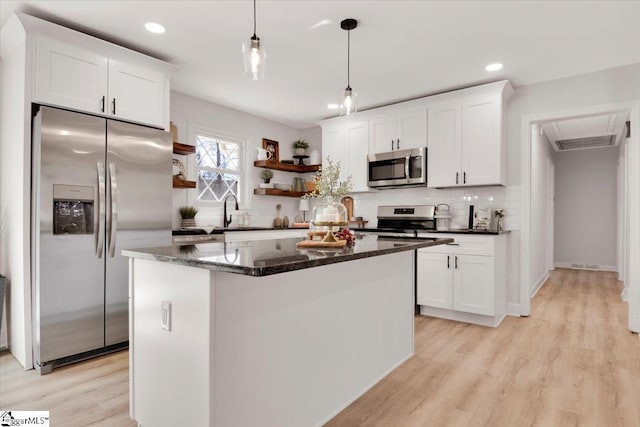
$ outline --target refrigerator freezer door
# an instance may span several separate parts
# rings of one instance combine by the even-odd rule
[[[105,161],[105,136],[106,120],[98,118],[42,106],[34,122],[33,165],[33,256],[34,278],[34,355],[36,363],[40,364],[60,358],[104,347],[104,271],[103,240],[98,235],[98,230],[103,228],[100,218],[100,167]]]
[[[171,245],[172,191],[172,136],[167,132],[116,121],[107,121],[107,232],[105,305],[106,313],[106,345],[128,341],[128,259],[120,255],[123,249]]]

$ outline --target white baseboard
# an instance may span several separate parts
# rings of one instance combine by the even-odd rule
[[[530,295],[530,298],[534,298],[537,293],[549,277],[549,273],[548,271],[543,274],[543,275],[536,283],[534,288]]]
[[[517,316],[517,317],[521,316],[520,308],[520,304],[516,303],[507,303],[507,305],[506,309],[507,313],[505,314],[512,316]]]
[[[555,267],[558,268],[576,269],[583,270],[604,271],[617,272],[617,267],[613,265],[598,265],[596,269],[592,268],[583,268],[574,266],[573,264],[577,264],[579,263],[559,262],[555,262]]]
[[[621,300],[628,303],[628,288],[625,286],[624,285],[621,295]]]

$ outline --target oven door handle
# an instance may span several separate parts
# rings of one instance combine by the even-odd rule
[[[410,153],[407,153],[406,157],[405,155],[405,166],[404,168],[405,172],[405,176],[408,183],[410,180],[409,172],[410,168],[409,166],[410,164]]]

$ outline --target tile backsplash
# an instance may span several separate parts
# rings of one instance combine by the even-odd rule
[[[365,193],[357,193],[351,194],[354,200],[354,216],[361,216],[368,221],[366,227],[375,227],[377,223],[377,206],[384,205],[422,204],[433,205],[444,203],[449,204],[452,215],[450,228],[467,228],[469,205],[505,210],[504,225],[505,230],[520,230],[520,187],[470,187],[445,189],[415,188],[383,190],[375,190]],[[291,224],[296,216],[302,214],[298,209],[299,199],[294,198],[259,196],[253,196],[251,208],[232,213],[234,218],[234,225],[238,225],[237,219],[246,211],[250,215],[251,226],[271,226],[276,213],[275,206],[279,202],[282,206],[281,217],[288,215]],[[196,218],[196,222],[200,226],[210,225],[218,227],[222,225],[222,206],[207,208],[200,208],[200,212]],[[184,190],[174,190],[174,206],[179,206],[182,201],[180,197]],[[179,225],[179,217],[176,210],[174,221],[174,229]],[[310,219],[311,211],[306,213],[306,218]],[[314,205],[311,201],[311,210]]]
[[[363,217],[370,222],[366,226],[376,227],[377,206],[382,205],[390,205],[417,204],[436,205],[442,203],[448,204],[452,213],[451,228],[466,228],[468,223],[468,214],[470,205],[495,209],[503,209],[505,213],[504,226],[506,230],[516,230],[520,228],[520,187],[475,187],[442,189],[416,188],[381,190],[364,193],[356,193],[352,195],[354,199],[354,215]]]

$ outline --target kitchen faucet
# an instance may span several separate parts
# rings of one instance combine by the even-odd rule
[[[238,201],[235,195],[231,194],[230,194],[224,198],[223,202],[224,206],[223,211],[223,227],[225,228],[229,226],[232,222],[232,215],[230,215],[227,219],[227,200],[232,196],[235,200],[235,210],[237,211],[239,208]]]

